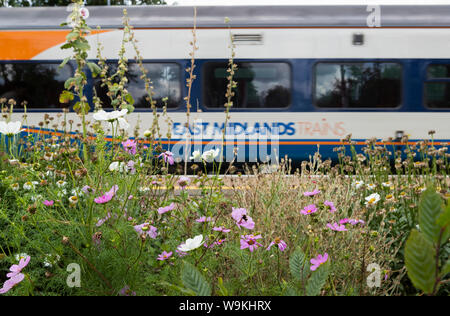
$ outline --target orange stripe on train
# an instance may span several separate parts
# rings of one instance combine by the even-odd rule
[[[1,45],[0,54],[0,60],[29,60],[46,50],[57,45],[62,44],[66,41],[66,37],[70,30],[29,30],[25,31],[19,30],[12,30],[10,31],[0,31],[0,41]],[[90,35],[106,32],[109,30],[92,30]]]

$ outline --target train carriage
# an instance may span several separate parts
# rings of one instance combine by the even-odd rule
[[[265,160],[270,155],[281,157],[287,155],[294,160],[306,159],[319,147],[323,157],[335,157],[333,150],[348,133],[360,145],[370,138],[399,140],[402,135],[408,135],[411,141],[427,138],[429,130],[435,130],[434,139],[437,145],[450,141],[450,5],[393,6],[337,5],[331,6],[301,5],[295,6],[202,6],[197,8],[195,23],[198,49],[195,53],[196,77],[192,87],[191,102],[193,106],[190,120],[191,150],[206,150],[220,143],[224,121],[224,108],[227,79],[227,64],[231,54],[229,46],[231,37],[235,46],[235,62],[238,68],[234,78],[237,83],[228,129],[226,155],[232,155],[234,146],[240,148],[239,161]],[[70,15],[66,8],[0,8],[0,98],[16,98],[15,120],[22,120],[20,104],[25,99],[28,103],[28,127],[37,126],[44,113],[60,112],[59,95],[64,88],[64,81],[73,75],[75,65],[71,62],[58,71],[58,65],[71,53],[60,49],[69,30],[59,25]],[[157,104],[160,110],[165,102],[173,123],[171,130],[162,122],[162,135],[171,134],[171,139],[162,139],[181,159],[186,133],[186,80],[189,74],[184,70],[189,67],[195,8],[182,6],[126,7],[148,73],[153,82]],[[113,71],[116,65],[122,38],[122,7],[94,7],[89,7],[88,25],[94,30],[87,38],[91,46],[89,58],[95,61],[98,41],[104,46],[103,53]],[[132,129],[139,124],[141,136],[152,120],[152,112],[145,98],[146,94],[131,47],[127,47],[129,89],[135,101],[135,111],[126,117]],[[92,108],[93,90],[102,99],[105,110],[111,107],[98,78],[93,78],[88,70],[86,93]],[[67,117],[76,121],[76,115],[72,110]]]

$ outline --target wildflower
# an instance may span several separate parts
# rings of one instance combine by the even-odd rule
[[[199,150],[195,150],[197,151],[193,151],[192,156],[191,155],[190,159],[196,161],[200,161],[202,157],[202,156]]]
[[[95,232],[92,236],[92,240],[93,242],[96,246],[100,246],[101,242],[102,234],[102,232]]]
[[[188,177],[182,176],[178,179],[177,184],[183,189],[190,183],[190,179]]]
[[[320,253],[316,258],[312,258],[310,261],[311,265],[312,264],[310,268],[311,271],[315,271],[319,266],[326,262],[328,258],[328,254],[326,253],[324,253],[323,257]]]
[[[355,225],[359,223],[362,225],[366,224],[365,223],[365,221],[356,219],[350,219],[349,222],[351,225]]]
[[[126,171],[133,175],[137,172],[136,171],[135,166],[134,168],[135,162],[132,160],[128,161],[128,162],[126,166]]]
[[[366,202],[365,203],[366,206],[371,206],[376,204],[380,199],[380,195],[378,193],[374,193],[365,198]]]
[[[262,245],[255,240],[260,239],[263,237],[260,235],[255,236],[253,235],[242,235],[240,241],[240,245],[241,245],[240,249],[242,250],[247,248],[252,252]]]
[[[326,200],[324,203],[324,205],[328,206],[330,209],[328,210],[332,213],[333,213],[337,210],[336,209],[333,202],[329,201]]]
[[[56,183],[57,187],[61,188],[65,186],[67,184],[66,182],[62,180],[58,180]]]
[[[364,182],[362,181],[358,181],[358,180],[354,182],[353,185],[353,186],[357,189],[361,188],[364,184]]]
[[[81,189],[84,194],[88,194],[94,192],[94,189],[89,186],[90,185],[86,185],[81,188],[83,189]]]
[[[25,129],[21,129],[21,123],[20,121],[12,122],[8,122],[0,121],[0,133],[8,136],[12,136],[15,135],[24,130]]]
[[[244,208],[234,208],[233,206],[231,215],[234,220],[235,220],[238,227],[243,227],[251,230],[254,229],[255,224],[251,217],[247,216],[247,210]]]
[[[118,120],[119,128],[124,130],[128,130],[130,128],[130,124],[123,118],[119,117],[121,118],[118,118]]]
[[[111,218],[111,214],[112,213],[108,212],[105,218],[98,220],[98,222],[96,224],[97,227],[99,227],[105,223],[105,222]]]
[[[23,259],[27,258],[28,256],[28,254],[26,253],[20,253],[15,255],[15,260],[18,262]]]
[[[211,217],[207,217],[203,216],[195,220],[196,222],[200,223],[204,222],[208,222],[212,221],[212,218]]]
[[[207,162],[213,162],[219,155],[220,150],[217,148],[216,150],[212,149],[203,153],[202,155],[202,159]]]
[[[124,162],[120,162],[116,161],[110,164],[108,169],[112,172],[116,171],[123,172],[125,167],[125,163]]]
[[[336,223],[330,224],[329,222],[326,226],[332,230],[335,231],[347,231],[347,230],[343,224],[339,225],[339,224],[335,222]]]
[[[111,188],[112,189],[103,195],[94,199],[94,202],[98,204],[103,204],[109,202],[115,195],[118,189],[118,185],[115,185]]]
[[[186,256],[187,254],[187,252],[182,251],[178,249],[179,247],[185,245],[185,243],[183,243],[179,245],[175,251],[178,255],[180,258]]]
[[[23,281],[24,277],[25,277],[24,274],[20,273],[16,275],[5,281],[2,288],[0,290],[0,294],[2,294],[6,293],[22,281]]]
[[[76,195],[72,195],[74,196],[69,197],[69,202],[74,205],[75,204],[78,202],[78,197]]]
[[[10,186],[13,191],[15,191],[19,190],[20,186],[19,183],[13,183],[15,184],[11,184]]]
[[[311,204],[303,208],[303,209],[299,212],[304,215],[309,215],[313,213],[317,212],[317,208],[315,204]]]
[[[28,190],[34,189],[35,185],[36,185],[39,183],[35,181],[31,182],[27,182],[25,184],[24,182],[23,189]]]
[[[368,184],[367,187],[369,190],[372,190],[376,188],[376,185],[372,183],[370,184]]]
[[[30,260],[30,256],[27,255],[27,256],[20,258],[19,264],[17,265],[15,264],[10,267],[10,271],[6,276],[9,278],[11,278],[21,273],[22,269],[27,266]],[[17,256],[16,257],[17,259]]]
[[[213,227],[213,230],[216,231],[220,232],[227,233],[231,231],[231,229],[224,228],[221,226],[219,227]]]
[[[168,252],[164,251],[158,256],[157,260],[163,261],[168,259],[172,256],[172,252],[166,253]]]
[[[267,250],[271,250],[270,249],[273,245],[277,245],[280,251],[284,251],[285,250],[287,246],[286,242],[282,240],[278,237],[277,237],[273,240],[275,241],[272,241],[267,249]]]
[[[349,219],[348,218],[344,218],[344,219],[339,220],[339,224],[345,224],[349,222]]]
[[[393,185],[392,182],[388,181],[387,182],[383,182],[382,185],[384,187],[388,187],[389,188]]]
[[[163,207],[157,209],[159,210],[157,210],[159,214],[163,214],[174,209],[175,209],[176,205],[175,203],[171,203],[170,205]]]
[[[314,196],[320,193],[321,191],[317,189],[315,189],[311,192],[304,192],[303,195],[306,196]]]
[[[130,290],[130,287],[128,285],[124,286],[120,291],[119,294],[122,296],[136,296],[136,292]]]
[[[60,256],[59,255],[55,255],[47,254],[44,259],[43,263],[45,267],[51,267],[55,264],[60,260]]]
[[[144,136],[148,138],[149,137],[153,134],[152,133],[150,130],[145,130],[143,134],[144,134]]]
[[[54,201],[52,200],[48,201],[50,200],[44,200],[43,203],[45,206],[53,206],[54,205]]]
[[[134,227],[135,231],[139,233],[141,235],[149,236],[150,238],[155,239],[157,236],[158,235],[156,227],[152,226],[148,223],[142,223],[144,224],[136,225]]]
[[[117,111],[117,110],[111,112],[107,112],[103,110],[99,110],[99,111],[93,114],[93,118],[98,121],[107,121],[112,123],[113,122],[119,118],[125,116],[128,112],[128,110],[126,109],[122,109],[121,111]]]
[[[198,235],[193,238],[189,239],[187,239],[185,243],[181,244],[177,249],[183,252],[188,252],[195,249],[199,247],[203,244],[203,235]]]
[[[157,157],[160,158],[158,157],[163,157],[164,162],[168,163],[169,165],[173,165],[174,163],[173,153],[169,151],[164,151],[166,152],[162,153]]]
[[[133,155],[137,154],[136,153],[137,142],[133,140],[129,139],[127,141],[123,142],[122,141],[122,145],[125,151],[130,154]]]

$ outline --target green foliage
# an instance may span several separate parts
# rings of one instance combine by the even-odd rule
[[[432,189],[428,189],[421,196],[419,207],[419,223],[420,231],[413,229],[405,245],[405,263],[408,275],[415,287],[419,289],[427,294],[432,295],[437,292],[441,283],[441,277],[444,277],[448,272],[448,261],[442,268],[441,272],[437,271],[440,259],[440,253],[442,253],[442,246],[448,241],[449,221],[449,207],[444,208],[442,198]]]
[[[184,286],[188,289],[193,291],[196,295],[201,296],[211,296],[211,285],[207,282],[205,277],[191,264],[185,261],[181,273],[181,279]]]
[[[323,264],[319,266],[316,270],[312,272],[311,276],[308,280],[306,287],[306,294],[309,296],[315,296],[319,295],[322,289],[325,284],[329,274],[330,270],[330,262],[328,261]]]

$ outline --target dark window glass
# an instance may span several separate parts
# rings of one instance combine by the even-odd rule
[[[427,70],[427,75],[429,79],[440,78],[450,78],[450,64],[448,65],[430,65]]]
[[[291,73],[290,66],[285,63],[278,63],[236,62],[237,68],[233,80],[237,82],[237,88],[233,90],[236,93],[232,100],[234,108],[284,108],[289,106],[291,102]],[[228,63],[224,62],[205,64],[204,73],[205,104],[207,107],[220,108],[227,102],[226,95],[229,73],[227,73]]]
[[[315,90],[314,94],[316,106],[326,108],[390,108],[399,106],[401,102],[401,74],[402,70],[400,64],[390,63],[344,63],[340,64],[332,63],[320,63],[315,66]]]
[[[450,108],[450,82],[428,82],[425,86],[425,100],[427,106],[431,108]]]
[[[167,97],[167,107],[174,108],[179,106],[181,99],[181,85],[180,74],[181,70],[179,65],[172,63],[144,63],[144,66],[147,71],[147,77],[152,81],[153,91],[154,92],[153,99],[156,103],[157,107],[163,107],[164,103],[162,99]],[[149,96],[145,90],[145,81],[141,79],[142,73],[137,63],[128,63],[128,71],[126,74],[128,81],[126,88],[133,97],[135,102],[134,106],[137,108],[150,108],[150,103],[145,99]],[[107,94],[107,87],[102,85],[101,79],[95,77],[94,82],[95,91],[97,95],[101,100],[104,108],[111,108],[111,101]],[[117,70],[117,63],[108,63],[108,77],[112,76]],[[118,78],[112,82],[119,82]]]
[[[66,65],[61,69],[58,68],[59,64],[33,63],[0,63],[0,98],[14,99],[17,103],[16,107],[21,107],[22,101],[27,101],[27,108],[56,108],[65,107],[68,105],[59,103],[59,97],[64,88],[64,83],[68,78],[72,76],[72,69],[70,65]]]

